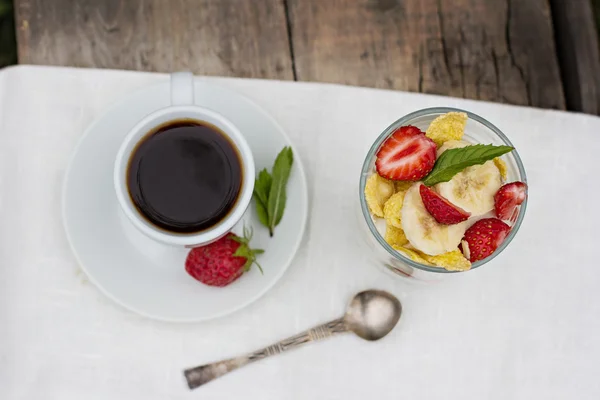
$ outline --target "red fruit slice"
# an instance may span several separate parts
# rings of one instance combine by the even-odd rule
[[[491,255],[500,245],[505,239],[511,228],[504,222],[496,218],[487,218],[477,222],[466,231],[464,236],[462,246],[463,254],[472,262],[483,259]],[[466,242],[467,246],[463,243]]]
[[[422,184],[419,189],[420,191],[421,198],[427,211],[431,214],[438,223],[448,225],[453,225],[465,221],[470,217],[470,213],[452,204],[445,198],[438,194],[428,187]]]
[[[426,137],[424,133],[414,126],[403,126],[398,129],[383,143],[376,156],[376,169],[379,175],[385,178],[393,180],[401,180],[418,181],[427,175],[433,167],[436,159],[436,144],[430,139]]]
[[[494,196],[495,206],[495,210],[497,217],[503,220],[510,220],[515,215],[516,209],[525,200],[527,193],[527,185],[522,182],[512,182],[502,186]]]

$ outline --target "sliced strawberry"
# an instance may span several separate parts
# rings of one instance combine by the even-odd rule
[[[412,126],[403,126],[396,130],[385,141],[377,153],[376,158],[376,168],[379,175],[385,178],[393,180],[418,181],[427,175],[433,167],[436,159],[436,145],[431,139],[427,138],[423,132],[416,127]]]
[[[445,198],[438,194],[428,187],[422,184],[419,189],[420,191],[421,198],[425,207],[438,223],[448,225],[453,225],[465,221],[470,217],[470,213],[452,204]]]
[[[527,194],[527,185],[522,182],[512,182],[502,186],[494,196],[495,210],[497,217],[503,220],[510,220],[515,215],[517,206],[523,203]]]
[[[513,224],[517,221],[518,215],[519,213],[517,208],[515,208],[513,213],[509,220],[510,223]]]
[[[489,218],[480,220],[473,225],[466,231],[461,244],[462,251],[466,258],[473,262],[483,259],[491,255],[500,245],[505,239],[511,228],[504,222],[496,218]]]

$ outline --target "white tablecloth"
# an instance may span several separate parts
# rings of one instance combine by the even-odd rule
[[[206,78],[250,96],[277,119],[291,137],[307,169],[311,203],[307,233],[297,257],[285,276],[268,294],[249,307],[226,318],[199,324],[168,324],[145,319],[115,305],[85,279],[67,245],[60,218],[60,191],[67,160],[83,130],[114,101],[145,85],[168,79],[165,74],[20,66],[0,71],[0,399],[62,400],[101,399],[413,399],[600,399],[600,380],[597,375],[600,352],[600,300],[599,227],[600,121],[598,117],[425,95],[332,85],[254,80]],[[367,265],[367,256],[358,246],[354,210],[358,174],[366,150],[382,129],[399,117],[414,110],[433,106],[451,106],[468,109],[492,121],[511,138],[523,158],[530,184],[530,202],[522,228],[506,251],[484,267],[434,285],[410,285]],[[405,310],[399,326],[381,342],[369,343],[350,335],[323,342],[252,365],[193,392],[187,390],[181,374],[182,368],[250,351],[342,314],[347,300],[357,291],[373,287],[389,290],[401,298]]]

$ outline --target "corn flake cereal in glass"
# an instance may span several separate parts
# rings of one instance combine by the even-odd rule
[[[496,166],[500,172],[501,176],[503,180],[506,180],[507,176],[507,171],[508,171],[506,163],[500,158],[494,158],[493,161]]]
[[[410,259],[414,261],[425,265],[432,266],[432,264],[425,259],[422,254],[423,253],[418,252],[415,250],[411,249],[401,246],[393,246],[395,250],[399,252],[404,255]]]
[[[395,190],[394,184],[393,182],[382,177],[375,173],[368,178],[365,187],[365,198],[371,212],[376,216],[382,218],[384,217],[383,206],[386,201],[394,194]]]
[[[403,230],[395,227],[391,225],[387,225],[384,240],[393,247],[400,247],[405,245],[409,242],[405,235]]]
[[[467,120],[467,114],[463,112],[450,112],[439,116],[432,121],[426,132],[426,136],[433,140],[439,148],[444,142],[451,140],[461,140],[463,136]]]
[[[401,211],[403,203],[405,192],[397,192],[388,199],[385,203],[383,209],[384,217],[388,225],[391,225],[396,228],[402,228],[401,221]]]
[[[465,271],[470,269],[471,265],[470,261],[465,258],[462,252],[458,249],[457,249],[450,252],[435,256],[431,256],[423,253],[421,253],[422,258],[432,264],[443,268],[449,271]]]
[[[416,182],[410,181],[394,181],[395,189],[396,192],[405,192]]]

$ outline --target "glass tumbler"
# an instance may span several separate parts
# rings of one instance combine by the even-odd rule
[[[367,205],[364,192],[367,179],[375,172],[375,157],[383,142],[397,129],[402,126],[413,125],[425,132],[430,123],[437,117],[448,112],[463,112],[467,114],[468,118],[463,139],[474,144],[482,144],[505,145],[514,147],[507,137],[495,126],[484,118],[468,111],[452,108],[429,108],[413,112],[399,119],[386,128],[372,145],[365,158],[361,172],[359,187],[359,217],[360,230],[369,253],[369,258],[377,265],[394,273],[394,275],[421,281],[435,281],[449,274],[469,272],[448,271],[442,268],[422,264],[414,261],[392,248],[384,239],[377,226],[381,221],[372,216]],[[523,220],[527,205],[527,198],[521,205],[517,216],[507,237],[494,253],[485,259],[477,261],[472,264],[471,270],[481,267],[499,255],[510,243],[517,233]],[[520,181],[527,183],[524,167],[516,149],[500,157],[507,164],[507,173],[506,182]]]

